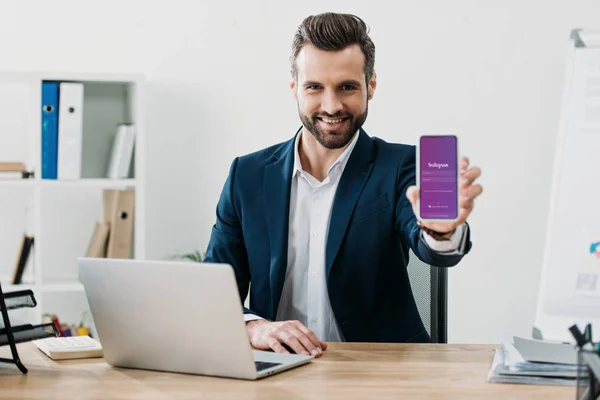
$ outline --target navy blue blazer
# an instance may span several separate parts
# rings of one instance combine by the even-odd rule
[[[422,238],[410,203],[405,194],[408,187],[415,184],[415,146],[388,143],[378,138],[371,138],[361,128],[359,138],[343,172],[334,199],[326,248],[326,281],[332,309],[345,340],[353,342],[426,342],[430,340],[419,314],[412,293],[406,268],[409,258],[409,247],[423,261],[434,266],[449,267],[456,265],[471,248],[468,230],[463,255],[438,253],[430,248]],[[250,285],[250,309],[243,308],[245,313],[253,313],[270,320],[275,320],[286,273],[290,192],[294,155],[294,137],[286,142],[234,159],[216,209],[216,222],[212,230],[204,262],[229,263],[234,269],[241,300],[246,299]]]

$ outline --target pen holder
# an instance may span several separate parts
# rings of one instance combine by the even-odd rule
[[[576,397],[577,400],[596,400],[600,399],[600,355],[597,351],[580,349],[578,352],[578,357],[577,382],[576,386],[577,390]]]
[[[591,324],[588,323],[583,334],[576,325],[572,325],[569,329],[577,344],[578,352],[578,361],[576,389],[576,400],[595,400],[600,399],[600,344],[592,341],[592,329]]]

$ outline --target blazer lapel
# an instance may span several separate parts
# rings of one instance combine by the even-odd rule
[[[354,149],[349,158],[339,183],[334,200],[329,227],[328,239],[326,249],[326,279],[329,280],[330,271],[345,235],[348,224],[360,194],[370,175],[373,166],[374,152],[372,141],[362,129],[359,132],[359,138]]]
[[[294,149],[295,137],[283,145],[274,155],[275,161],[265,167],[263,186],[263,203],[267,226],[270,248],[270,287],[272,311],[271,319],[275,318],[283,287],[287,266],[289,213],[291,180],[294,158]]]

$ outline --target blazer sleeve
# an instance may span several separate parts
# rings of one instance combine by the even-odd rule
[[[463,239],[467,243],[461,248],[464,248],[464,253],[460,254],[456,252],[439,252],[432,249],[426,242],[417,223],[417,220],[410,202],[406,196],[407,189],[412,185],[416,185],[416,150],[415,146],[410,146],[410,150],[405,152],[399,163],[396,179],[397,197],[396,211],[395,230],[401,234],[402,240],[412,249],[416,256],[424,262],[433,266],[446,267],[450,267],[456,265],[470,249],[470,229],[467,229]]]
[[[223,263],[231,265],[234,270],[240,297],[242,304],[248,295],[250,281],[250,274],[247,254],[244,241],[239,209],[235,206],[235,199],[236,195],[235,186],[236,172],[238,164],[238,157],[232,163],[230,167],[229,173],[221,193],[216,210],[216,222],[213,226],[204,261],[208,263]],[[256,314],[245,307],[244,308],[244,314]]]

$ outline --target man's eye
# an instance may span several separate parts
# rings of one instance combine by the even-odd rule
[[[342,88],[345,91],[353,90],[356,88],[352,85],[343,85]]]
[[[310,90],[315,90],[319,89],[319,86],[317,85],[311,85],[307,87]]]

